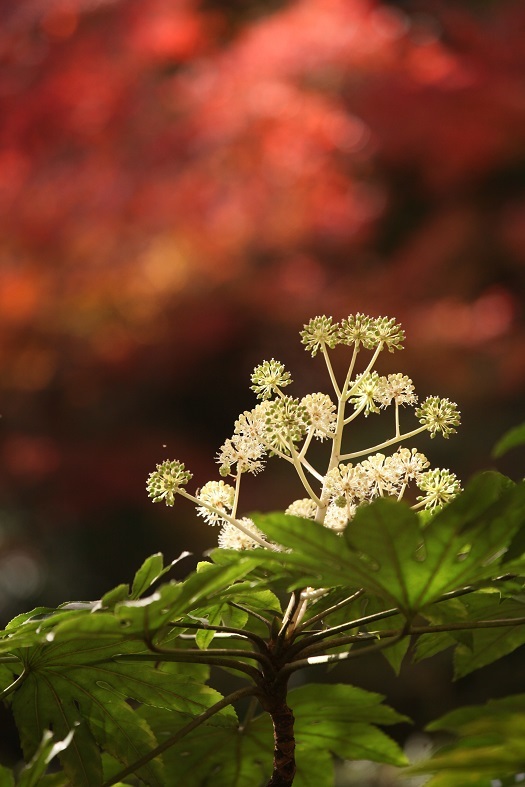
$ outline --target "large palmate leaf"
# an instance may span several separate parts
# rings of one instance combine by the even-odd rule
[[[476,629],[471,632],[471,640],[467,643],[459,643],[455,649],[454,658],[454,679],[460,678],[503,657],[525,643],[525,625],[522,621],[516,625],[510,625],[500,628],[484,628]],[[504,619],[509,620],[521,618],[525,619],[525,601],[507,599],[502,601],[498,608],[488,608],[484,611],[477,610],[478,619]]]
[[[516,485],[498,473],[485,473],[473,480],[462,494],[423,525],[417,514],[404,504],[390,499],[378,499],[368,506],[360,508],[342,538],[314,522],[278,514],[257,518],[257,525],[270,537],[293,551],[289,553],[272,553],[268,556],[260,556],[261,550],[254,550],[253,559],[280,564],[302,572],[303,583],[318,587],[340,585],[354,586],[358,584],[367,590],[397,606],[408,616],[437,600],[443,593],[496,574],[501,556],[525,516],[525,483]]]
[[[76,786],[101,784],[102,772],[100,749],[106,750],[124,764],[134,762],[153,748],[157,742],[146,722],[138,718],[125,699],[130,698],[157,708],[172,708],[190,716],[199,714],[221,698],[213,689],[191,680],[194,675],[192,664],[186,670],[166,664],[159,668],[153,664],[118,661],[118,657],[144,649],[140,643],[109,642],[94,635],[87,639],[55,639],[52,643],[19,653],[28,675],[13,696],[13,709],[25,755],[28,759],[34,755],[45,729],[52,728],[56,736],[65,737],[74,729],[74,735],[69,747],[62,752],[61,760],[67,774]],[[164,781],[160,760],[146,765],[138,773],[147,784],[162,785]],[[217,723],[231,723],[228,711],[214,717]]]
[[[186,785],[199,785],[212,784],[216,787],[257,787],[266,783],[271,770],[272,748],[272,727],[270,718],[266,715],[251,723],[244,731],[237,726],[226,728],[201,726],[172,746],[163,755],[167,783]],[[140,708],[139,715],[145,719],[155,732],[160,744],[175,733],[187,723],[181,716],[167,711],[153,712],[151,708]]]
[[[469,630],[456,630],[434,634],[426,634],[420,637],[416,646],[416,660],[426,658],[451,645],[455,647],[454,657],[455,679],[462,677],[477,669],[485,666],[511,652],[521,645],[525,643],[525,598],[501,598],[496,590],[473,593],[461,598],[451,599],[427,609],[424,614],[432,624],[469,624],[478,622],[480,627]],[[484,626],[486,621],[508,621],[509,625],[498,627]],[[512,620],[516,620],[516,624],[512,625]]]
[[[299,761],[303,749],[328,750],[345,759],[364,759],[388,763],[399,766],[407,764],[407,759],[396,743],[375,726],[376,724],[387,725],[408,721],[407,717],[382,704],[383,696],[354,686],[341,684],[311,684],[290,691],[287,702],[292,708],[296,719],[295,730]]]
[[[496,784],[515,784],[514,777],[525,772],[525,695],[521,694],[488,702],[485,706],[470,706],[454,711],[427,726],[430,731],[447,731],[458,737],[456,741],[441,748],[431,759],[408,769],[412,773],[436,773],[426,784],[430,787],[492,787]]]
[[[333,787],[333,767],[328,752],[350,759],[368,759],[404,766],[407,761],[397,744],[377,728],[375,724],[394,724],[407,719],[381,703],[383,698],[379,695],[350,686],[324,684],[303,687],[290,691],[287,701],[294,711],[295,725],[297,772],[293,787]],[[163,756],[167,779],[175,783],[197,785],[212,784],[216,787],[261,787],[267,783],[272,769],[272,727],[270,717],[265,713],[254,718],[246,727],[215,728],[201,727],[168,749]],[[183,725],[174,713],[164,712],[158,713],[144,707],[140,712],[162,742]]]

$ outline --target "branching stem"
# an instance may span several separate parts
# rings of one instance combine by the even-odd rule
[[[206,711],[198,716],[167,739],[161,744],[136,761],[119,772],[103,784],[102,787],[111,787],[119,783],[127,776],[134,773],[156,757],[160,755],[174,745],[186,735],[191,732],[221,710],[226,707],[245,697],[257,695],[257,690],[252,686],[244,687],[226,696]]]

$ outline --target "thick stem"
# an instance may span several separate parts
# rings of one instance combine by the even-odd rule
[[[274,733],[274,748],[273,771],[272,776],[266,787],[292,787],[296,770],[295,755],[294,718],[292,710],[286,703],[286,683],[279,683],[279,689],[267,687],[263,697],[259,700],[264,710],[270,714],[272,720]]]

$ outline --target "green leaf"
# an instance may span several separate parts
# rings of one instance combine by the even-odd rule
[[[129,585],[125,583],[117,586],[104,594],[101,600],[101,604],[102,608],[113,609],[117,603],[127,600],[129,597]]]
[[[410,637],[405,636],[382,650],[381,653],[391,666],[395,673],[399,674],[404,658],[410,645]],[[376,632],[391,629],[395,629],[402,630],[404,623],[404,619],[402,615],[396,615],[383,619],[377,620],[366,626],[364,626],[359,630],[364,630]],[[381,600],[373,596],[365,596],[366,605],[365,603],[362,615],[371,615],[385,610],[385,604]]]
[[[508,430],[498,441],[492,451],[492,457],[499,458],[512,448],[525,444],[525,423]]]
[[[384,699],[381,695],[348,685],[340,684],[310,684],[289,692],[287,702],[293,710],[296,719],[295,728],[295,735],[298,747],[298,762],[301,748],[328,750],[345,759],[365,759],[399,766],[407,764],[407,759],[397,744],[374,725],[379,724],[395,724],[409,719],[381,703]]]
[[[521,694],[497,700],[491,700],[484,706],[471,706],[458,709],[427,726],[430,731],[443,730],[453,733],[458,739],[442,748],[430,759],[409,768],[407,773],[438,773],[427,784],[433,787],[459,787],[472,784],[481,787],[492,787],[494,779],[511,781],[514,775],[525,771],[525,749],[523,745],[525,734],[525,695]]]
[[[139,721],[125,699],[129,698],[159,708],[171,708],[191,716],[200,714],[220,699],[221,695],[209,687],[193,682],[192,665],[186,673],[177,665],[165,664],[160,668],[153,662],[123,661],[145,648],[141,642],[108,641],[95,635],[89,639],[60,639],[58,633],[53,643],[33,649],[25,655],[28,676],[13,696],[13,709],[26,757],[32,757],[46,728],[52,728],[56,735],[64,737],[75,728],[72,744],[60,755],[63,766],[74,785],[92,785],[101,782],[100,746],[125,764],[133,762],[156,746],[156,741],[145,722]],[[138,774],[149,784],[160,785],[164,782],[158,765],[147,764]],[[215,717],[216,723],[234,724],[236,719],[223,712]]]
[[[471,632],[471,640],[469,644],[458,644],[454,656],[454,679],[460,678],[503,657],[525,643],[525,624],[521,624],[512,626],[476,629]],[[525,618],[525,603],[517,600],[505,599],[497,604],[487,602],[484,608],[476,610],[470,619],[479,620],[487,619],[494,620],[518,618]]]
[[[465,491],[423,526],[418,516],[406,504],[389,499],[379,499],[367,506],[360,507],[342,539],[315,522],[279,514],[258,518],[257,524],[267,535],[293,551],[289,553],[275,553],[265,556],[257,554],[265,550],[253,550],[253,559],[278,564],[300,572],[302,583],[316,587],[351,586],[360,585],[370,592],[390,602],[408,617],[440,598],[444,593],[473,582],[495,575],[503,552],[525,516],[525,484],[516,485],[500,474],[491,472],[480,475],[469,484]]]
[[[15,787],[15,781],[14,774],[12,770],[4,766],[0,765],[0,787]]]
[[[137,611],[148,609],[147,616],[147,623],[151,630],[152,624],[156,627],[187,614],[211,601],[215,603],[219,594],[231,588],[235,582],[249,573],[252,567],[251,562],[243,557],[239,557],[238,562],[225,566],[219,566],[211,564],[209,570],[193,573],[183,582],[175,584],[171,583],[164,585],[148,599],[143,599],[133,602],[125,602],[118,609],[119,615],[124,615],[132,610]],[[138,617],[144,619],[139,611]]]
[[[49,763],[59,754],[69,746],[75,733],[73,728],[67,735],[64,740],[55,740],[52,732],[48,730],[44,730],[41,741],[30,763],[25,766],[20,773],[17,783],[17,787],[37,787],[42,784],[42,779],[47,769]]]
[[[265,714],[252,721],[243,732],[238,727],[222,728],[202,725],[164,752],[163,757],[166,775],[166,784],[195,785],[213,784],[213,787],[261,787],[267,783],[272,769],[272,727],[270,717]],[[187,719],[168,711],[154,711],[150,708],[141,708],[139,713],[154,730],[161,744],[187,723]]]
[[[165,574],[177,563],[191,554],[185,551],[165,567],[162,553],[157,553],[147,558],[141,567],[136,573],[132,584],[131,597],[135,599],[139,598],[161,577]]]

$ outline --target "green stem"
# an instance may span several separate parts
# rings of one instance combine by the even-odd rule
[[[428,429],[425,425],[418,428],[407,433],[403,434],[398,437],[394,437],[374,446],[364,450],[346,454],[340,457],[341,461],[355,458],[367,455],[379,450],[387,447],[403,440],[409,439]]]
[[[372,369],[376,361],[379,354],[383,348],[383,342],[380,342],[375,351],[369,363],[365,369],[360,376],[360,379],[363,379]],[[346,384],[343,390],[343,394],[346,400],[351,396],[358,383],[356,382],[348,391]]]
[[[231,606],[235,608],[239,609],[245,612],[263,623],[271,630],[272,622],[259,613],[244,606],[236,602],[228,601],[227,603]],[[255,640],[256,635],[250,632],[251,637]]]
[[[168,624],[175,628],[179,628],[197,630],[212,630],[221,633],[234,635],[234,636],[250,640],[262,650],[267,646],[263,638],[249,631],[243,629],[239,629],[227,626],[219,625],[193,623],[175,622],[171,622]],[[232,606],[238,606],[232,602],[229,602]]]
[[[2,691],[0,693],[0,701],[3,700],[17,689],[22,682],[24,681],[27,675],[25,668],[20,675],[7,687]]]
[[[307,451],[310,445],[315,430],[314,427],[310,427],[302,447],[298,455],[298,459],[303,462]]]
[[[241,478],[242,474],[238,469],[235,481],[235,486],[234,499],[232,507],[232,515],[235,519],[237,516],[237,509],[239,497]]]
[[[324,619],[334,612],[343,608],[364,594],[365,590],[361,588],[349,597],[335,604],[321,612],[311,617],[296,629],[296,634],[299,634],[307,628],[319,621]]]
[[[421,636],[427,634],[469,630],[485,629],[503,627],[516,626],[525,624],[525,617],[492,620],[470,621],[424,626],[412,626],[402,630],[394,629],[372,632],[365,632],[335,639],[331,642],[326,642],[318,646],[311,646],[301,653],[304,661],[308,662],[311,656],[322,654],[329,649],[372,639],[377,640],[394,638],[398,639],[402,636],[407,635]],[[360,649],[355,651],[356,654],[364,652]]]
[[[252,697],[241,725],[239,727],[239,731],[240,733],[244,732],[251,722],[255,713],[258,703],[257,697]]]
[[[341,398],[341,392],[337,383],[331,362],[328,355],[325,345],[322,345],[321,349],[328,371],[337,398]]]
[[[294,445],[290,440],[289,446],[294,464],[296,470],[302,483],[310,498],[319,506],[321,505],[321,501],[310,485],[303,471],[301,462],[300,462]]]
[[[220,518],[226,520],[254,541],[265,548],[275,551],[281,551],[280,547],[264,540],[255,533],[251,531],[239,520],[223,511],[218,510],[213,506],[201,500],[189,493],[181,487],[177,491],[177,493],[194,503],[197,506],[206,508],[212,512],[219,514]]]
[[[226,696],[220,701],[179,730],[162,743],[112,777],[101,786],[104,787],[111,787],[119,783],[127,776],[134,773],[156,757],[160,755],[174,745],[187,734],[191,732],[210,718],[224,708],[245,697],[254,695],[258,692],[253,686],[248,687],[244,687]]]
[[[359,416],[365,408],[366,406],[366,402],[360,405],[351,415],[344,419],[344,423],[345,427],[347,425]]]
[[[112,658],[113,661],[118,662],[150,661],[157,662],[194,663],[199,663],[231,669],[242,672],[250,676],[255,683],[259,682],[261,674],[258,670],[251,666],[243,663],[226,658],[212,657],[206,657],[204,651],[202,651],[203,656],[193,655],[185,655],[189,652],[181,648],[181,654],[172,652],[168,653],[136,654],[121,654]],[[237,650],[237,657],[242,653]],[[105,658],[104,662],[108,662]]]
[[[305,667],[345,660],[375,653],[393,645],[405,635],[405,631],[396,630],[396,636],[389,640],[363,648],[342,653],[334,654],[313,655],[307,658],[296,660],[285,665],[278,673],[278,678],[282,679],[294,672]],[[373,639],[377,639],[376,635]]]

